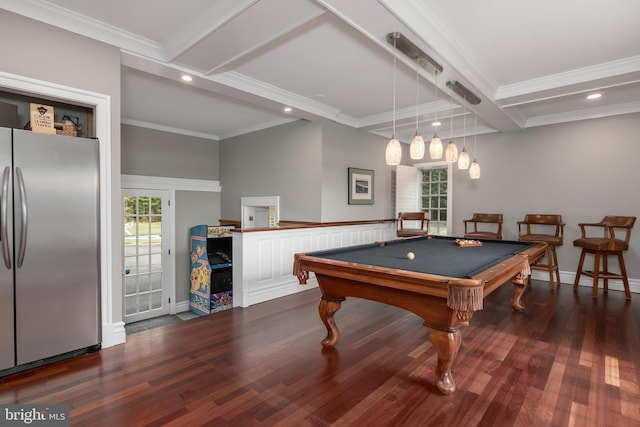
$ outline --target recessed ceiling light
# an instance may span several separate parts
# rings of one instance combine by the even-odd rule
[[[599,93],[595,93],[587,96],[587,97],[588,100],[592,100],[600,98],[603,95]]]
[[[432,126],[436,127],[441,125],[441,122],[437,121],[436,121],[432,123]]]
[[[290,107],[286,107],[285,106],[284,111],[288,113],[292,111],[292,108]]]
[[[183,81],[187,81],[188,82],[192,81],[192,77],[188,75],[182,75],[181,78]]]

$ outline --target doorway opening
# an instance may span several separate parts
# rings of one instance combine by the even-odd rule
[[[124,269],[123,280],[124,322],[131,323],[160,316],[170,313],[169,267],[169,227],[168,208],[169,192],[156,190],[123,190],[124,231],[123,242]]]

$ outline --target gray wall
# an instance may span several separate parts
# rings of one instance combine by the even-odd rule
[[[241,220],[240,198],[248,196],[280,196],[280,220],[324,222],[390,218],[392,214],[391,191],[391,167],[386,166],[384,159],[386,139],[333,122],[323,120],[315,122],[300,121],[222,141],[220,146],[222,198],[221,214],[223,219]],[[348,205],[348,167],[374,170],[374,205]]]
[[[385,152],[388,139],[332,122],[324,121],[323,126],[322,151],[322,169],[321,222],[393,218],[393,206],[391,188],[391,174],[394,168],[385,164]],[[374,170],[374,205],[348,205],[348,171],[349,167]]]
[[[185,191],[176,191],[176,216],[175,220],[176,232],[175,256],[176,262],[176,302],[189,301],[190,280],[190,252],[189,231],[192,226],[203,224],[210,225],[217,225],[220,205],[220,193]]]
[[[219,180],[219,145],[217,141],[122,124],[122,173],[127,174],[210,180]]]
[[[517,239],[516,221],[523,219],[526,213],[559,213],[565,221],[565,244],[558,250],[560,270],[575,272],[580,251],[571,244],[579,235],[578,222],[599,221],[604,215],[625,215],[640,216],[640,201],[638,194],[640,146],[637,142],[640,134],[640,114],[627,115],[532,128],[517,132],[480,135],[477,139],[477,156],[473,148],[473,138],[467,138],[467,148],[476,156],[482,168],[481,180],[469,180],[468,171],[453,170],[453,235],[463,234],[463,219],[470,218],[473,212],[502,212],[505,218],[504,239]],[[281,219],[330,222],[364,219],[383,219],[392,217],[391,173],[395,169],[384,164],[386,139],[331,122],[299,122],[221,142],[222,218],[240,219],[240,196],[281,195]],[[358,206],[347,204],[347,167],[355,167],[375,170],[375,205]],[[630,277],[640,278],[640,222],[632,234],[631,248],[625,256]],[[403,164],[413,164],[408,157],[408,145],[403,145]]]
[[[640,113],[619,116],[532,128],[519,132],[477,136],[478,158],[482,171],[481,179],[474,181],[470,180],[467,171],[455,170],[453,187],[453,235],[461,235],[463,231],[462,219],[470,218],[473,212],[502,212],[504,216],[504,239],[517,239],[516,221],[523,219],[526,213],[546,213],[561,214],[566,225],[564,245],[558,249],[560,269],[571,272],[576,271],[580,250],[571,244],[579,235],[578,222],[596,222],[606,215],[640,216],[640,199],[637,194],[640,181],[640,138]],[[640,278],[640,221],[632,232],[631,249],[624,255],[630,277]]]
[[[111,107],[111,149],[112,179],[111,183],[112,193],[111,214],[115,221],[121,217],[120,184],[120,52],[117,48],[47,25],[2,10],[0,16],[0,70],[13,74],[102,94],[110,95]],[[111,273],[112,281],[111,285],[113,301],[122,301],[121,268],[122,250],[120,243],[123,234],[120,227],[112,227],[112,253],[113,267]],[[114,322],[122,321],[122,304],[114,303],[110,319]]]
[[[322,145],[322,127],[320,122],[297,121],[288,124],[220,141],[220,178],[222,189],[221,218],[241,221],[241,197],[260,196],[280,196],[280,219],[300,221],[321,221],[321,194],[322,178],[321,167]]]

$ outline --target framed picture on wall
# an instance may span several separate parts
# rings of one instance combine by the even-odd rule
[[[355,168],[348,168],[348,204],[374,204],[374,171],[370,170]]]

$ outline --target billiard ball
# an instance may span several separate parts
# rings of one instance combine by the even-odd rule
[[[413,252],[408,252],[406,256],[408,257],[406,258],[410,260],[414,259],[415,256]]]

